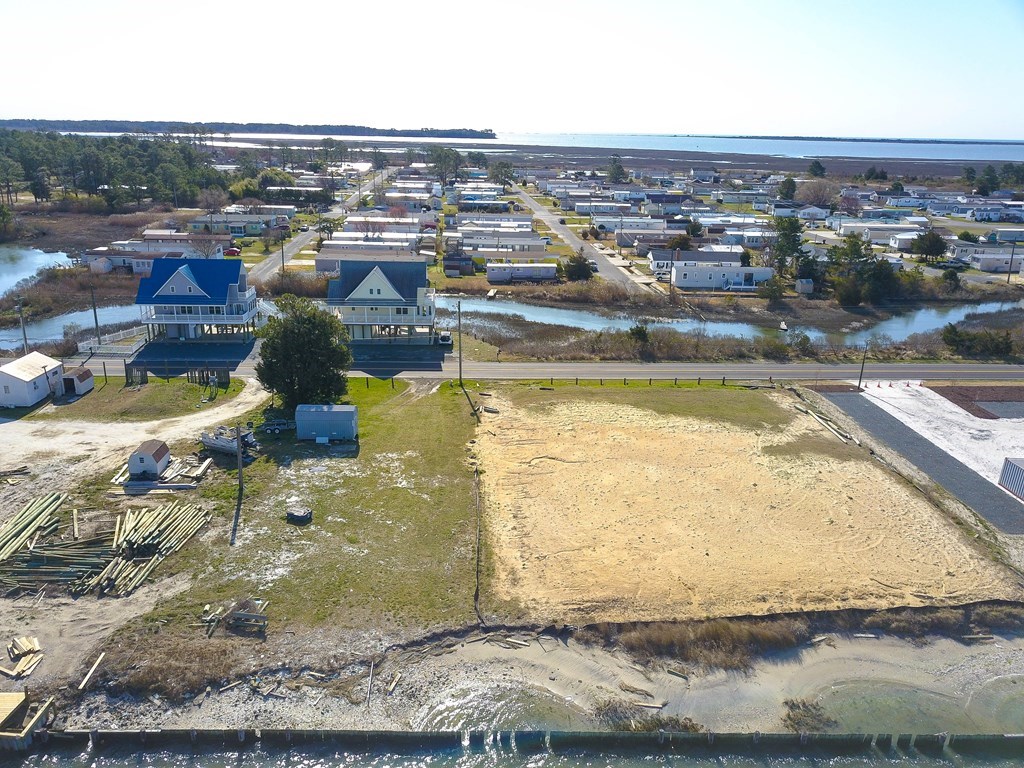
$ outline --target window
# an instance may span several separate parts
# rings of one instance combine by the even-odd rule
[[[37,381],[33,381],[33,389],[38,389],[39,387],[38,383]]]
[[[139,459],[139,463],[144,465],[145,461],[144,457],[140,456]]]
[[[10,387],[6,385],[4,387],[4,393],[6,394],[10,394]]]
[[[193,290],[192,286],[188,286],[188,293],[192,293],[193,291]]]
[[[171,286],[170,288],[170,292],[173,293],[176,291],[175,286]]]

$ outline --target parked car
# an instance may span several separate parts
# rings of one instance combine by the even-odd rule
[[[565,218],[559,218],[558,223],[565,226],[566,222]]]
[[[939,262],[934,265],[936,269],[962,271],[967,269],[969,265],[957,260],[953,260],[951,261]]]
[[[236,247],[232,247],[225,250],[224,254],[228,256],[238,256],[241,254],[241,250]]]
[[[453,339],[451,331],[441,331],[438,335],[438,345],[449,346],[453,345]]]
[[[599,272],[599,266],[595,259],[589,259],[588,262],[592,272]]]
[[[299,227],[299,231],[304,232],[309,231],[310,227],[307,225],[302,225]]]
[[[260,428],[265,434],[279,434],[283,431],[292,430],[296,429],[296,422],[292,420],[278,419],[273,419],[265,422]]]

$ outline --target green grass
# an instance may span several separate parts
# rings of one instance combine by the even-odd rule
[[[349,400],[359,406],[360,445],[356,456],[306,442],[298,444],[291,435],[265,439],[261,457],[244,469],[245,485],[241,529],[245,545],[230,548],[226,539],[189,547],[168,565],[175,571],[204,574],[192,590],[162,606],[148,619],[188,617],[201,605],[256,595],[272,600],[275,627],[368,626],[384,619],[407,626],[461,625],[473,618],[475,515],[471,473],[465,461],[465,447],[476,426],[463,393],[447,384],[429,394],[399,382],[352,379]],[[229,457],[217,461],[221,470],[199,492],[226,528],[233,514],[237,478]],[[289,505],[313,508],[314,523],[301,529],[284,521]],[[256,412],[249,417],[258,422],[264,415]],[[280,566],[276,579],[267,575]]]
[[[585,399],[598,400],[646,409],[662,415],[723,421],[744,428],[779,428],[793,420],[793,413],[784,409],[762,391],[727,385],[722,387],[720,379],[705,380],[699,385],[694,381],[682,381],[676,384],[671,381],[630,380],[625,386],[621,379],[605,379],[602,385],[599,380],[581,379],[578,385],[571,381],[555,379],[552,390],[542,390],[539,386],[552,386],[548,381],[530,382],[526,381],[500,385],[505,395],[518,405],[540,407]]]
[[[244,382],[237,378],[211,392],[210,388],[188,382],[181,378],[166,380],[151,378],[148,383],[139,387],[125,388],[125,378],[111,376],[106,382],[100,374],[95,380],[95,389],[71,403],[38,410],[31,415],[31,419],[76,420],[99,422],[145,421],[175,417],[210,408],[234,397],[243,390]]]

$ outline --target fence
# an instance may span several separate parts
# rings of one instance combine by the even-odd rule
[[[106,335],[101,335],[98,344],[95,340],[78,342],[78,350],[80,354],[88,354],[96,356],[126,356],[134,354],[145,345],[148,339],[147,326],[137,326]],[[135,339],[131,343],[127,344],[116,343],[128,339]]]

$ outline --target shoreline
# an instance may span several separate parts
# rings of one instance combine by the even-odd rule
[[[1000,634],[990,645],[967,645],[948,638],[931,638],[924,646],[885,635],[874,639],[838,636],[757,659],[748,670],[684,670],[662,662],[644,668],[626,654],[541,634],[518,633],[519,644],[501,646],[472,637],[447,643],[424,655],[406,651],[379,663],[372,690],[363,677],[349,698],[333,689],[330,682],[301,671],[290,676],[279,671],[251,676],[255,684],[238,683],[225,690],[212,688],[176,705],[159,696],[88,694],[74,707],[65,706],[62,726],[68,729],[317,728],[418,731],[468,729],[610,730],[610,723],[593,713],[609,701],[666,703],[657,714],[690,719],[712,732],[783,732],[784,700],[801,699],[824,704],[826,714],[840,714],[830,732],[882,732],[898,730],[889,720],[872,719],[871,711],[842,714],[875,685],[910,693],[934,709],[918,727],[920,733],[945,731],[991,733],[1015,731],[999,710],[1009,702],[1024,701],[1024,691],[1001,691],[1002,680],[1024,681],[1024,675],[1013,672],[1024,658],[1024,637]],[[387,690],[398,671],[401,675],[391,694]],[[934,698],[950,705],[935,707]]]

